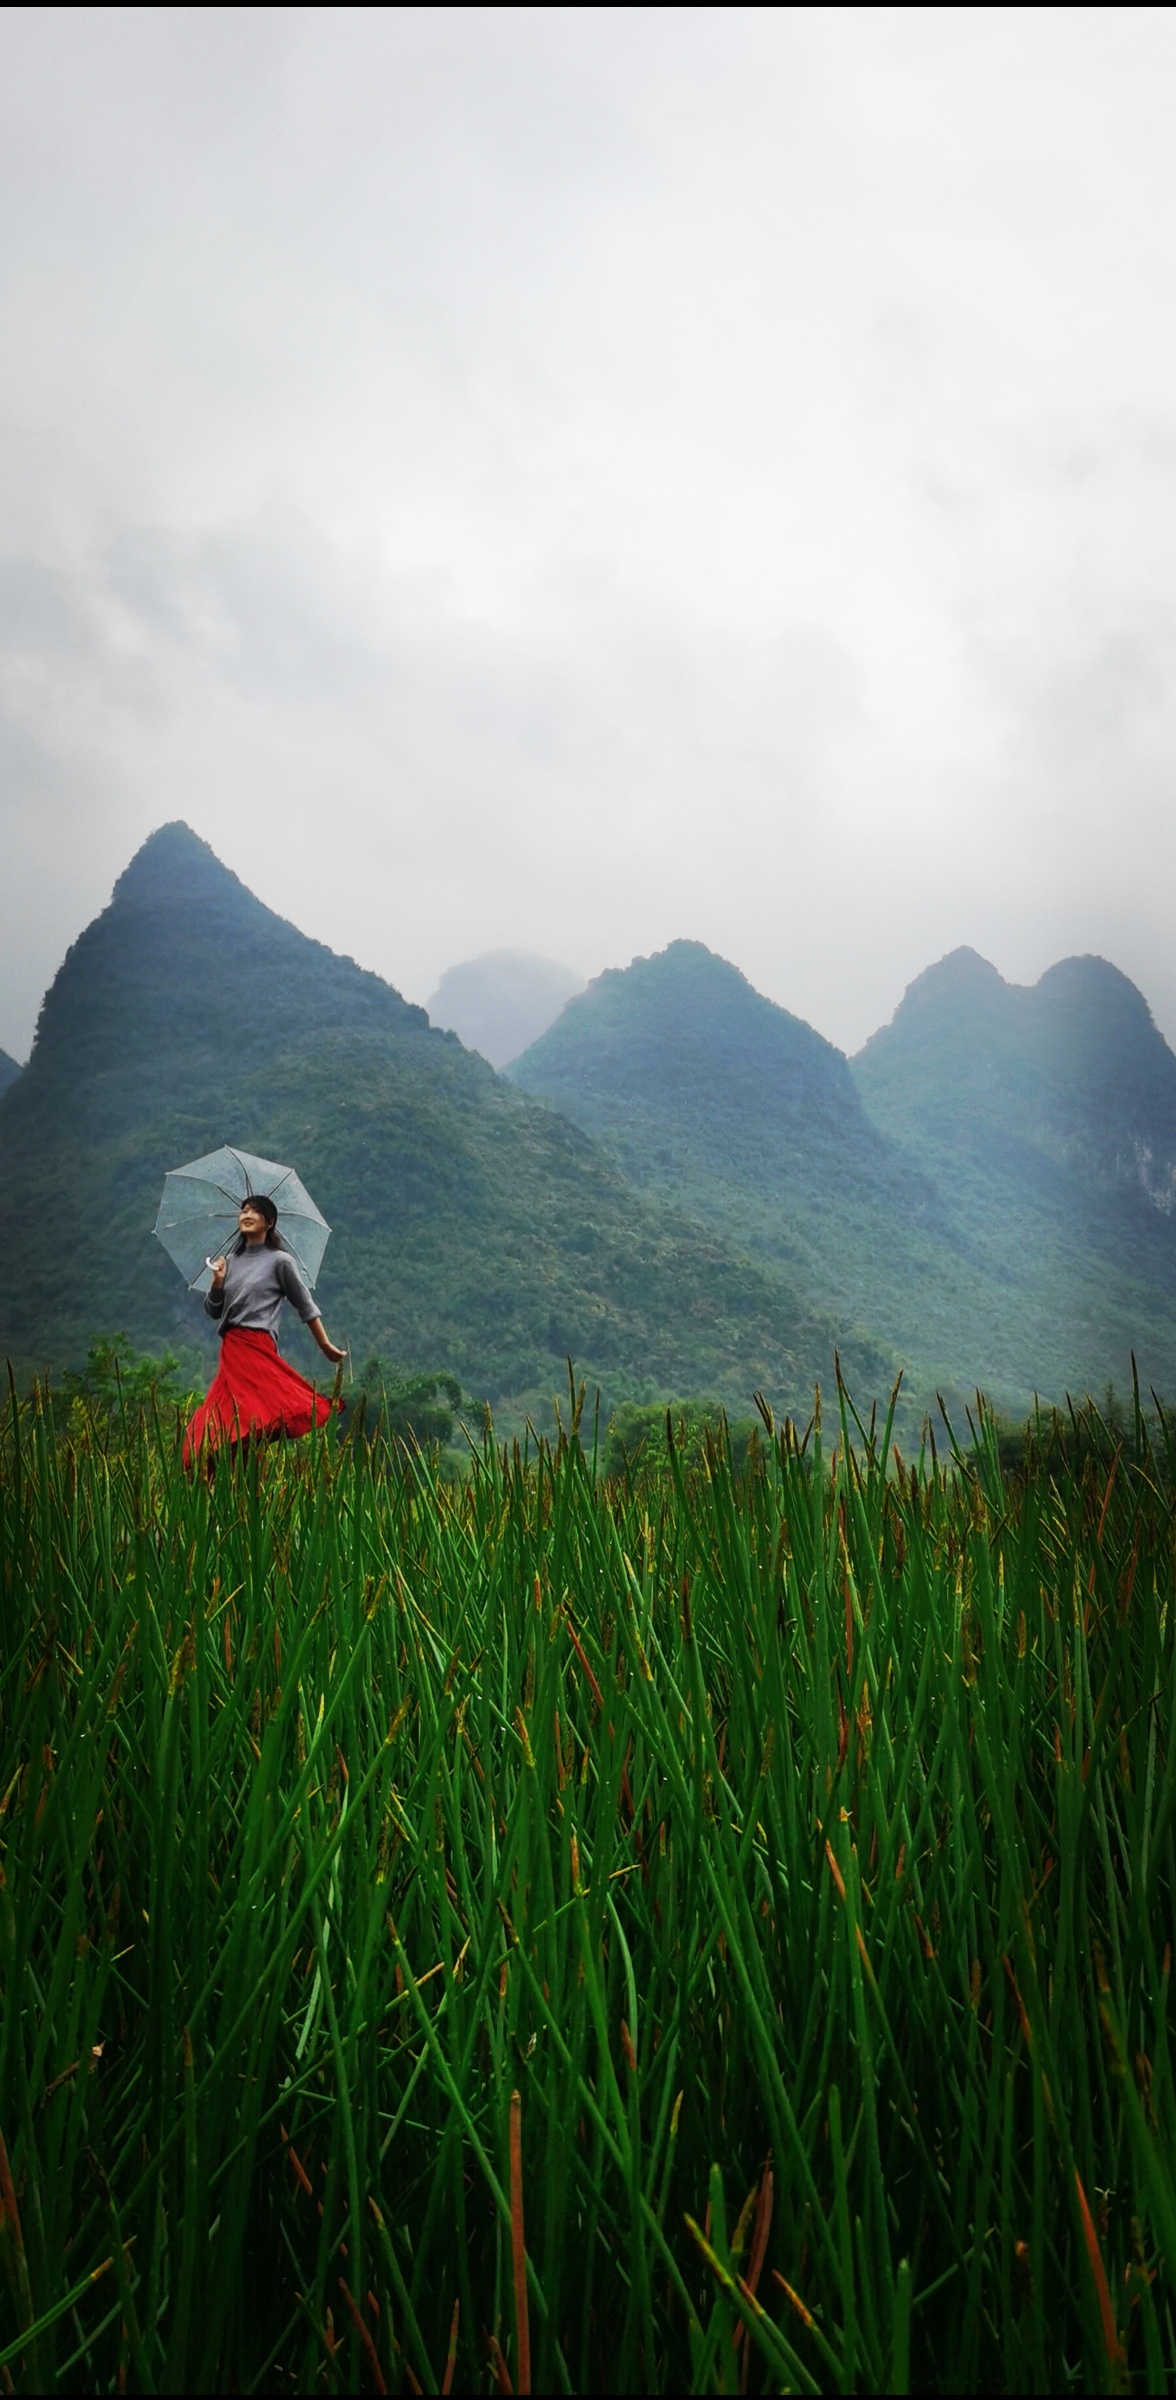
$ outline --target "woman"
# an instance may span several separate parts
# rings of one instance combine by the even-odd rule
[[[213,1276],[203,1307],[217,1325],[221,1340],[220,1366],[207,1395],[186,1429],[182,1454],[187,1467],[203,1449],[208,1458],[226,1438],[233,1446],[253,1435],[299,1437],[328,1419],[331,1407],[278,1352],[276,1336],[283,1303],[288,1300],[309,1329],[321,1352],[334,1365],[346,1354],[329,1340],[316,1304],[290,1251],[283,1245],[277,1230],[277,1209],[269,1196],[251,1195],[240,1204],[238,1237],[229,1254],[210,1262]]]

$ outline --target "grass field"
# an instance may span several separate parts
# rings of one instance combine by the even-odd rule
[[[1176,2122],[1167,2019],[1175,1879],[1174,1457],[1139,1420],[1123,1443],[1091,1413],[1004,1480],[994,1439],[904,1465],[851,1419],[765,1437],[738,1479],[720,1447],[699,1467],[605,1482],[586,1431],[528,1458],[484,1446],[465,1482],[440,1484],[424,1459],[334,1443],[273,1452],[189,1485],[170,1426],[133,1421],[57,1438],[35,1399],[10,1410],[0,1445],[0,2133],[0,2352],[6,2384],[30,2390],[1170,2390],[1176,2370]]]

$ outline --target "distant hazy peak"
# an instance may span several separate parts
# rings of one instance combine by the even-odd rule
[[[582,988],[585,979],[575,970],[542,954],[510,947],[490,950],[458,963],[443,974],[437,987],[439,991],[450,988],[455,982],[487,971],[504,974],[516,973],[524,980],[541,973],[562,979],[569,979]]]
[[[0,1048],[0,1095],[16,1080],[22,1071],[20,1063],[4,1050]]]
[[[977,1013],[1000,1018],[1029,1010],[1044,1014],[1059,1007],[1142,1030],[1155,1027],[1150,1008],[1139,988],[1113,963],[1095,954],[1072,955],[1047,968],[1034,985],[1020,985],[1007,981],[993,965],[972,948],[963,945],[920,973],[908,986],[891,1020],[869,1037],[859,1058],[931,1019],[966,1021]]]
[[[584,977],[575,969],[542,955],[508,948],[481,954],[447,969],[427,1006],[431,1023],[456,1033],[463,1044],[499,1068],[505,1065],[545,1033],[569,1000],[584,990]]]

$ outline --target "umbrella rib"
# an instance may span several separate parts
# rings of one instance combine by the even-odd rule
[[[183,1170],[170,1170],[167,1180],[173,1175],[178,1179],[182,1179],[217,1191],[228,1201],[233,1208],[238,1208],[240,1204],[238,1196],[221,1183],[211,1176],[189,1176],[184,1174]]]
[[[253,1188],[249,1172],[245,1166],[243,1156],[230,1145],[224,1145],[231,1155],[237,1162],[249,1188],[246,1196],[252,1196]],[[273,1197],[274,1190],[280,1190],[283,1183],[288,1182],[295,1173],[294,1168],[286,1168],[282,1173],[276,1185],[270,1188],[269,1196]],[[278,1162],[259,1162],[273,1164]]]

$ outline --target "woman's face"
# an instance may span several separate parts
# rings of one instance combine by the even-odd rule
[[[239,1231],[247,1241],[255,1241],[264,1237],[267,1230],[267,1221],[263,1213],[251,1202],[247,1201],[241,1205],[239,1213]]]

